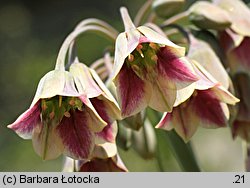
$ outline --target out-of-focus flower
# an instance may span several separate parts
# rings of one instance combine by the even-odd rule
[[[192,5],[189,10],[190,14],[189,15],[189,19],[197,26],[203,29],[209,29],[222,30],[230,26],[231,24],[231,19],[227,11],[209,2],[205,1],[198,1]]]
[[[237,34],[233,34],[232,31],[228,30],[220,34],[220,41],[221,45],[223,48],[227,58],[231,74],[244,73],[249,74],[250,76],[250,60],[249,62],[250,56],[249,50],[250,42],[250,37],[245,37],[238,42],[238,44],[235,44],[235,40],[238,40],[234,38],[233,37]]]
[[[94,154],[90,160],[74,160],[68,157],[65,160],[64,166],[63,169],[64,172],[126,172],[128,171],[117,152],[116,145],[113,143],[104,143],[106,144],[96,145],[95,147]]]
[[[240,0],[213,0],[212,2],[216,5],[223,9],[227,11],[230,17],[230,19],[232,23],[230,27],[234,32],[240,35],[250,37],[250,21],[249,19],[250,15],[250,11],[246,4]]]
[[[154,0],[152,4],[152,6],[158,16],[165,18],[167,18],[173,15],[178,13],[179,12],[183,9],[186,2],[185,0]]]
[[[116,40],[116,45],[114,63],[114,70],[111,76],[114,80],[117,90],[118,100],[120,104],[123,117],[127,117],[135,114],[141,111],[148,106],[160,112],[167,112],[171,111],[175,102],[177,90],[185,87],[191,84],[197,80],[196,76],[192,72],[188,66],[180,57],[184,56],[184,48],[176,45],[163,36],[144,26],[136,28],[133,24],[125,8],[121,10],[125,27],[125,32],[119,34]]]
[[[234,105],[239,100],[230,93],[217,81],[201,66],[198,63],[194,62],[193,63],[196,73],[199,77],[199,81],[195,82],[195,91],[189,99],[180,105],[174,108],[171,113],[165,113],[159,123],[156,127],[161,128],[166,130],[170,130],[174,128],[178,134],[182,137],[185,142],[189,141],[199,126],[210,128],[214,128],[223,127],[227,126],[227,122],[229,118],[229,112],[228,108],[226,104]]]
[[[236,79],[234,81],[237,91],[237,92],[241,99],[235,119],[232,124],[232,133],[234,138],[236,138],[236,136],[240,136],[240,137],[248,142],[250,142],[250,97],[249,99],[250,93],[250,79],[249,75],[245,74],[237,74],[234,79]]]

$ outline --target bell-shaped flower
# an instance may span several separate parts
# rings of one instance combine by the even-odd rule
[[[164,113],[164,114],[159,124],[155,127],[160,128],[167,130],[170,130],[174,128],[181,138],[186,142],[191,138],[196,131],[199,126],[207,128],[215,128],[228,126],[227,125],[229,118],[229,110],[227,104],[235,105],[239,100],[230,93],[201,66],[197,62],[193,62],[194,69],[199,79],[195,84],[195,90],[191,97],[186,101],[173,109],[172,113]],[[185,88],[184,90],[181,92],[185,92]]]
[[[115,120],[120,119],[120,110],[118,105],[115,99],[94,70],[89,68],[84,64],[79,62],[76,58],[74,62],[70,67],[70,71],[73,75],[78,93],[82,95],[86,94],[88,101],[94,108],[99,115],[108,125],[100,132],[95,134],[97,138],[99,143],[108,142],[114,142],[117,130],[117,126]]]
[[[250,97],[249,99],[250,93],[250,76],[246,74],[239,74],[235,77],[234,84],[235,82],[237,92],[241,99],[240,104],[239,102],[237,113],[235,118],[233,122],[232,123],[232,130],[233,138],[236,138],[237,136],[241,136],[240,137],[248,142],[250,142]]]
[[[172,110],[176,97],[177,90],[185,87],[196,81],[197,79],[190,69],[180,57],[184,56],[185,50],[181,47],[176,45],[163,36],[147,27],[143,26],[136,28],[133,24],[125,8],[121,8],[121,11],[125,27],[125,32],[119,34],[116,40],[114,63],[114,67],[112,75],[111,75],[117,88],[118,101],[121,107],[122,116],[126,117],[137,114],[148,106],[160,112],[168,112]]]
[[[250,15],[250,11],[246,4],[240,0],[212,0],[213,3],[226,11],[227,11],[230,18],[232,24],[231,24],[230,28],[236,33],[243,36],[247,36],[250,37],[250,21],[249,19]]]
[[[232,31],[228,30],[220,34],[220,40],[221,46],[222,46],[227,58],[229,67],[232,74],[242,73],[246,73],[250,75],[250,63],[249,59],[250,59],[249,49],[250,41],[250,37],[245,37],[239,40],[241,41],[238,42],[234,40],[238,40],[233,37],[237,34],[233,34]]]
[[[196,1],[189,9],[189,20],[197,26],[203,29],[209,29],[222,30],[230,26],[231,24],[231,19],[228,12],[225,10],[216,5],[206,1]]]
[[[89,160],[74,160],[68,157],[66,158],[63,169],[64,172],[75,172],[73,171],[80,172],[126,172],[128,171],[117,152],[116,144],[114,143],[110,143],[106,142],[108,143],[97,145],[96,144],[93,154],[92,158]]]
[[[15,122],[8,126],[10,128],[14,130],[17,134],[23,138],[28,139],[32,138],[34,149],[43,159],[52,159],[57,157],[63,153],[66,155],[76,159],[88,159],[93,151],[95,143],[95,135],[102,131],[107,124],[98,114],[94,107],[89,100],[86,95],[80,95],[76,89],[73,77],[69,72],[60,70],[54,70],[46,74],[39,82],[36,94],[30,108],[21,115]]]

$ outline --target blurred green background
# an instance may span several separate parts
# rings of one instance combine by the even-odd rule
[[[11,123],[24,111],[28,108],[35,93],[38,82],[43,75],[54,68],[57,53],[65,37],[73,30],[75,25],[81,20],[90,17],[94,17],[105,20],[121,31],[122,31],[122,25],[119,13],[119,7],[123,5],[128,7],[132,17],[134,16],[144,1],[142,0],[128,0],[124,1],[120,0],[111,0],[107,1],[99,0],[54,0],[32,1],[0,1],[0,89],[0,171],[61,171],[63,161],[62,157],[56,160],[48,161],[42,160],[34,153],[31,140],[24,140],[20,138],[12,131],[5,127]],[[232,141],[229,129],[211,130],[199,129],[192,140],[192,142],[198,162],[203,170],[208,171],[239,171],[243,170],[243,157],[240,140]],[[103,48],[110,42],[91,34],[81,36],[78,42],[78,52],[81,60],[87,64],[103,56]],[[130,171],[159,171],[156,159],[148,160],[141,159],[132,149],[128,151],[120,150],[121,156]],[[181,170],[173,156],[166,147],[164,166],[167,171],[179,171]]]

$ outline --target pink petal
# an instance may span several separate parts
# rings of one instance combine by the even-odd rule
[[[106,106],[105,105],[104,101],[97,98],[94,98],[90,99],[90,100],[97,112],[100,116],[107,124],[107,126],[105,126],[101,132],[97,133],[97,137],[98,136],[109,142],[114,142],[115,140],[116,132],[115,134],[112,125],[113,121],[114,121],[109,115],[107,110],[108,110]]]
[[[31,139],[33,129],[41,122],[40,115],[40,101],[30,108],[21,115],[18,118],[13,124],[8,125],[8,128],[10,128],[14,130],[19,136],[25,139]]]
[[[248,142],[250,142],[250,122],[242,121],[238,121],[236,120],[233,124],[232,131],[233,137],[235,140],[236,136],[240,136],[240,137]]]
[[[192,98],[189,105],[193,106],[192,107],[191,111],[201,118],[204,122],[203,126],[214,127],[225,127],[227,122],[221,103],[211,90],[207,89],[209,90],[199,90],[195,91],[198,92]]]
[[[95,158],[90,161],[85,163],[81,166],[79,171],[82,172],[125,172],[127,171],[126,167],[122,166],[121,165],[115,157],[111,157],[113,158],[101,159]]]
[[[146,107],[149,99],[151,91],[148,86],[147,83],[142,80],[136,75],[132,69],[125,64],[124,64],[122,68],[116,78],[115,83],[117,87],[117,93],[118,97],[121,107],[121,112],[123,117],[126,117],[131,116],[136,114]]]
[[[157,64],[157,69],[159,74],[166,77],[166,76],[170,79],[176,82],[177,88],[180,89],[198,80],[197,79],[197,78],[185,64],[182,60],[175,55],[169,48],[165,47],[161,47],[157,54],[158,59]]]
[[[90,120],[86,113],[81,111],[75,110],[77,111],[70,111],[70,117],[68,118],[64,116],[64,117],[60,123],[57,128],[57,130],[60,136],[65,147],[65,151],[64,152],[66,155],[78,160],[83,159],[88,159],[92,152],[94,148],[94,133],[90,131],[89,126],[88,128],[89,120]]]
[[[172,117],[172,113],[164,113],[161,120],[160,121],[156,126],[156,128],[159,128],[167,130],[171,130],[173,127],[171,124]]]
[[[173,117],[171,122],[173,125],[178,135],[186,142],[188,142],[195,133],[197,129],[200,125],[201,123],[201,119],[192,111],[191,106],[187,105],[187,103],[185,103],[178,107],[174,108],[173,112],[172,113],[172,117]]]
[[[236,62],[234,62],[240,64],[248,70],[246,71],[250,71],[250,60],[249,62],[250,56],[249,50],[250,42],[250,37],[245,37],[241,44],[231,52],[234,57]]]

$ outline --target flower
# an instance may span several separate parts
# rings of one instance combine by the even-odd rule
[[[241,98],[241,100],[238,106],[238,108],[235,119],[234,120],[232,123],[232,132],[233,138],[236,138],[237,136],[241,136],[240,137],[248,142],[250,142],[250,101],[249,97],[250,93],[250,76],[246,74],[244,74],[240,73],[242,74],[237,74],[234,79],[236,88],[238,94]]]
[[[94,87],[98,88],[99,84],[91,85],[91,80],[87,80],[89,90],[81,93],[75,87],[75,85],[79,85],[80,82],[75,84],[74,77],[69,71],[55,70],[46,74],[39,82],[36,94],[30,108],[21,115],[15,122],[8,126],[10,128],[14,130],[17,134],[23,138],[28,139],[32,138],[34,149],[43,159],[54,159],[63,153],[75,159],[87,159],[92,155],[97,138],[112,140],[114,139],[113,132],[116,128],[110,125],[115,121],[109,118],[108,114],[112,114],[117,113],[118,108],[113,109],[113,111],[105,110],[114,106],[112,102],[107,102],[103,90],[99,88],[100,92],[98,96],[90,96],[93,94],[90,87]]]
[[[186,101],[173,109],[172,113],[164,113],[164,114],[159,124],[155,127],[160,128],[167,130],[171,130],[173,127],[179,135],[185,142],[189,141],[199,126],[207,128],[214,128],[223,127],[227,126],[227,122],[229,118],[229,110],[226,104],[234,105],[236,102],[240,101],[229,92],[217,81],[201,66],[197,63],[193,61],[194,68],[196,72],[199,77],[199,81],[195,83],[195,90],[191,97]],[[185,90],[181,92],[185,92]]]
[[[96,145],[95,147],[94,154],[90,160],[78,160],[76,161],[68,157],[66,158],[63,169],[64,172],[71,172],[75,171],[80,172],[126,172],[128,171],[117,152],[116,144],[112,143],[104,143],[106,144]]]
[[[136,28],[133,24],[127,13],[126,9],[121,8],[123,18],[126,31],[119,34],[116,40],[114,63],[114,69],[112,75],[111,75],[117,88],[118,102],[120,103],[122,116],[125,117],[131,116],[136,114],[148,106],[160,112],[171,111],[175,102],[177,90],[185,87],[196,81],[197,79],[188,66],[180,57],[184,56],[185,49],[176,45],[163,36],[159,34],[147,27],[143,26]]]
[[[106,87],[97,74],[94,70],[89,68],[85,64],[80,63],[77,58],[70,67],[70,71],[74,78],[78,92],[82,95],[86,94],[94,108],[100,116],[107,124],[102,131],[96,134],[97,137],[100,143],[109,142],[114,142],[117,130],[117,126],[116,125],[115,120],[121,119],[120,110],[118,105],[116,101],[110,92]]]

